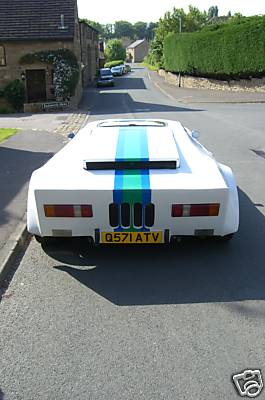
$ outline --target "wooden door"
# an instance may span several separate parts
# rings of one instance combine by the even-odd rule
[[[46,71],[43,69],[38,69],[34,70],[26,70],[26,79],[27,95],[27,99],[29,103],[32,102],[47,101],[46,90]]]

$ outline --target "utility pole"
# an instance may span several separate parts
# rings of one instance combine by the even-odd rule
[[[179,17],[179,34],[183,33],[182,32],[182,18],[179,14],[178,19]],[[180,88],[181,86],[181,74],[179,71],[178,82],[179,80],[178,85]]]

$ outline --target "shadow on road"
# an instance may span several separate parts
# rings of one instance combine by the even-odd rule
[[[4,210],[7,205],[11,203],[14,198],[20,191],[25,184],[25,183],[29,181],[32,171],[38,168],[46,162],[54,154],[52,153],[39,152],[22,150],[0,146],[0,185],[1,189],[0,204],[0,225],[8,222],[9,218],[8,213]]]
[[[4,394],[2,390],[1,389],[0,387],[0,400],[4,400]]]
[[[185,107],[181,107],[171,106],[163,104],[159,104],[144,102],[140,102],[134,101],[130,95],[126,93],[105,92],[105,90],[101,93],[99,92],[95,97],[95,103],[91,110],[90,115],[106,115],[134,113],[144,113],[151,112],[155,113],[172,112],[190,112],[203,111],[205,110]]]
[[[265,300],[265,294],[265,248],[264,244],[265,230],[265,218],[246,195],[240,190],[241,218],[241,223],[239,232],[229,244],[213,240],[187,240],[175,246],[129,247],[125,246],[89,248],[84,242],[76,241],[43,247],[44,251],[58,263],[53,267],[69,275],[113,303],[120,306],[133,305],[168,304],[202,303],[209,302],[227,302],[249,300]]]
[[[112,89],[113,90],[118,89],[135,90],[142,89],[147,89],[143,78],[129,77],[128,78],[123,76],[123,77],[114,77],[115,85]]]

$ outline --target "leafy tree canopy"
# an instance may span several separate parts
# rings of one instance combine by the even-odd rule
[[[134,33],[137,39],[139,38],[140,39],[144,38],[146,35],[147,27],[147,23],[145,22],[139,21],[134,24]]]
[[[211,6],[208,10],[208,17],[211,18],[218,17],[218,13],[219,11],[217,6]]]
[[[105,55],[107,59],[108,62],[116,60],[125,60],[126,56],[126,51],[123,46],[121,40],[117,39],[112,39],[107,42],[107,43],[105,51]]]
[[[124,37],[128,37],[132,39],[134,38],[134,27],[130,22],[126,21],[116,21],[114,25],[114,29],[115,37],[120,38]]]
[[[113,24],[101,24],[95,21],[87,19],[81,19],[80,21],[84,22],[95,29],[99,32],[99,38],[106,41],[115,38],[122,38],[126,37],[131,39],[132,41],[134,40],[146,38],[148,40],[153,39],[154,35],[154,31],[158,23],[150,22],[149,24],[145,22],[139,21],[133,24],[127,21],[117,21]]]
[[[205,11],[201,12],[198,8],[191,6],[190,4],[188,13],[185,13],[184,8],[174,8],[172,12],[166,12],[164,16],[159,21],[155,31],[154,39],[151,44],[150,48],[149,57],[149,62],[152,64],[157,64],[161,66],[163,65],[163,45],[165,37],[171,32],[179,33],[180,32],[192,32],[198,30],[207,22],[208,16]]]

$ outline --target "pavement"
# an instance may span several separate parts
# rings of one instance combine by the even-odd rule
[[[26,220],[26,204],[28,183],[32,172],[46,162],[50,157],[67,143],[67,133],[76,132],[87,123],[89,117],[88,104],[92,105],[98,98],[98,90],[94,88],[85,90],[79,111],[75,113],[69,112],[32,114],[28,113],[7,115],[0,115],[0,128],[20,128],[19,133],[0,144],[0,185],[1,189],[0,206],[0,285],[4,280],[9,268],[13,263],[14,259],[23,246],[27,239]],[[230,92],[213,90],[191,89],[179,88],[168,83],[155,72],[149,70],[148,75],[150,82],[166,96],[173,101],[180,103],[261,103],[265,102],[265,94],[261,93],[237,92]],[[126,93],[117,93],[116,96],[124,96],[122,103],[126,109],[123,116],[128,117],[125,112],[131,112],[125,100]],[[105,110],[102,116],[98,110],[95,116],[91,115],[91,120],[106,117]],[[114,102],[108,111],[112,113],[111,107],[115,108]],[[141,68],[135,66],[134,72]],[[140,80],[138,89],[142,89]],[[100,103],[96,108],[100,111]]]
[[[175,101],[192,104],[199,103],[204,104],[215,103],[219,103],[232,104],[236,103],[240,104],[245,103],[265,103],[265,93],[259,92],[241,92],[221,90],[206,89],[184,88],[176,86],[165,81],[166,80],[157,73],[153,71],[149,71],[148,75],[150,80],[152,80],[156,87],[170,98]]]
[[[31,175],[34,170],[40,167],[61,148],[68,142],[67,134],[71,132],[75,133],[85,124],[88,117],[88,112],[84,110],[76,113],[67,113],[19,114],[0,115],[0,128],[19,128],[19,132],[0,144],[0,185],[1,189],[0,204],[0,285],[4,280],[9,269],[13,264],[17,254],[23,247],[27,240],[28,234],[26,228],[26,208],[28,184]]]

